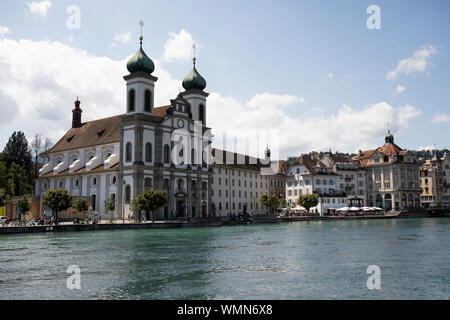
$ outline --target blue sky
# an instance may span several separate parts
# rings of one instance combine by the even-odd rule
[[[415,149],[435,145],[439,148],[449,147],[450,125],[449,59],[450,41],[450,1],[444,1],[244,1],[52,1],[45,14],[32,13],[26,1],[3,1],[0,5],[0,27],[9,28],[0,38],[18,41],[25,39],[35,42],[47,40],[83,50],[91,57],[107,57],[114,61],[122,61],[137,50],[139,31],[138,20],[144,20],[144,47],[148,55],[159,61],[161,68],[169,74],[171,80],[181,80],[191,69],[190,59],[181,58],[170,61],[164,58],[169,33],[187,32],[198,46],[198,69],[208,82],[207,91],[212,93],[211,122],[216,125],[221,123],[214,119],[231,104],[237,104],[229,110],[241,110],[252,107],[255,96],[261,98],[255,100],[268,105],[249,114],[250,128],[264,127],[266,119],[253,116],[257,111],[282,110],[281,126],[313,128],[309,130],[299,129],[297,137],[280,135],[282,140],[298,140],[298,143],[281,143],[281,155],[330,148],[350,151],[382,145],[388,121],[396,135],[396,142],[403,148]],[[395,69],[401,60],[411,58],[421,48],[433,52],[425,59],[426,65],[423,69],[397,73],[395,80],[387,80],[387,73]],[[70,109],[73,102],[72,97],[66,101],[43,102],[51,110],[67,106],[67,115],[53,118],[61,127],[56,126],[52,131],[41,130],[54,140],[70,126]],[[24,122],[0,121],[0,149],[13,129],[23,130],[29,137],[46,124],[29,128],[11,127]],[[367,7],[374,4],[381,8],[381,30],[370,30],[366,27]],[[69,15],[65,12],[70,4],[78,5],[81,11],[81,29],[71,31],[65,26]],[[3,92],[4,99],[22,109],[20,100],[11,88]],[[334,120],[342,123],[334,129],[339,132],[321,135]],[[298,98],[277,104],[271,100],[284,95]],[[92,120],[88,114],[102,117],[98,109],[92,111],[87,104],[84,116]],[[129,32],[129,41],[115,41],[114,36]],[[80,95],[91,101],[102,97],[91,97],[80,88]],[[348,115],[339,117],[343,106],[349,106]],[[377,109],[380,114],[392,112],[392,120],[381,115],[377,117]],[[55,90],[68,90],[67,97],[72,93],[70,89],[54,86]],[[241,126],[230,120],[226,127]],[[395,92],[398,86],[406,88],[400,93]],[[262,101],[264,93],[274,95]],[[109,110],[106,115],[124,112]],[[375,127],[372,131],[366,132],[368,127]],[[361,112],[371,107],[371,112]],[[41,112],[30,109],[25,112]],[[48,59],[53,59],[49,50]]]

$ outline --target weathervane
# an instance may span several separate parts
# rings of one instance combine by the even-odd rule
[[[139,21],[140,29],[140,43],[142,46],[143,34],[143,29],[144,23],[143,21]]]
[[[192,46],[193,50],[193,61],[195,67],[196,59],[196,45],[194,42]]]

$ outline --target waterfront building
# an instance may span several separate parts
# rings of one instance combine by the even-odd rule
[[[443,196],[443,201],[445,206],[450,206],[450,157],[448,153],[445,153],[444,157],[442,159],[442,164],[444,179],[444,184],[445,192]]]
[[[213,177],[212,184],[212,203],[213,209],[217,216],[227,216],[234,213],[249,212],[256,215],[261,214],[265,215],[269,213],[269,209],[261,207],[260,200],[260,196],[264,194],[275,194],[282,198],[285,192],[280,192],[279,184],[284,185],[283,162],[271,162],[269,148],[265,152],[265,159],[260,159],[253,157],[223,150],[217,149],[212,149],[212,156]],[[273,164],[274,171],[271,169]]]
[[[321,160],[327,167],[332,168],[337,175],[337,185],[336,190],[343,192],[347,195],[347,202],[349,207],[362,207],[366,205],[366,173],[358,161],[352,161],[351,157],[347,155],[333,155],[331,151],[326,153]]]
[[[125,114],[82,123],[81,103],[77,98],[72,113],[72,128],[49,150],[41,155],[44,162],[35,185],[35,195],[42,196],[49,190],[64,189],[74,196],[89,199],[91,211],[117,219],[130,219],[133,215],[131,205],[134,198],[147,190],[165,190],[168,196],[168,204],[153,213],[154,218],[191,218],[224,215],[247,210],[257,213],[268,213],[260,207],[259,196],[265,193],[275,193],[282,195],[281,187],[284,183],[283,166],[275,161],[276,170],[260,172],[261,166],[270,166],[270,151],[267,147],[265,163],[241,165],[237,163],[220,165],[211,150],[211,131],[207,124],[207,102],[206,81],[196,69],[196,58],[194,57],[192,70],[182,82],[184,90],[162,107],[153,106],[157,80],[152,74],[155,68],[153,61],[143,52],[142,37],[139,50],[127,63],[128,74],[124,76],[126,92]],[[110,198],[117,200],[115,212],[106,212],[104,202]],[[69,218],[62,213],[61,218]],[[151,213],[146,213],[149,220]]]
[[[389,131],[385,138],[385,144],[377,149],[363,151],[359,151],[357,155],[353,157],[353,160],[359,162],[362,168],[366,170],[367,192],[367,198],[368,206],[374,206],[382,208],[388,211],[393,209],[420,208],[420,196],[421,192],[419,175],[420,165],[413,154],[409,151],[401,148],[394,143],[394,137]]]
[[[296,162],[290,165],[286,172],[286,197],[287,205],[291,207],[296,207],[298,198],[302,195],[315,193],[319,195],[319,205],[310,210],[322,215],[328,212],[329,208],[338,208],[346,206],[347,198],[345,193],[337,190],[337,175],[332,168],[328,167],[317,157],[311,157],[307,155],[303,155],[298,158]]]
[[[445,175],[446,173],[444,169],[446,164],[448,168],[448,161],[446,157],[442,159],[438,156],[436,151],[434,151],[432,159],[424,161],[420,168],[420,176],[422,192],[421,197],[421,201],[424,208],[445,206],[450,204],[450,200],[447,194],[448,190],[446,183]]]
[[[152,75],[155,68],[154,63],[144,52],[141,41],[139,50],[127,63],[128,74],[123,77],[126,83],[126,95],[125,114],[83,123],[81,119],[82,113],[80,100],[75,101],[75,107],[72,111],[73,115],[72,128],[49,150],[42,155],[45,163],[41,170],[35,186],[36,195],[44,195],[49,189],[67,189],[73,196],[88,197],[92,210],[104,214],[104,201],[111,197],[115,197],[117,205],[113,216],[126,219],[132,216],[131,207],[131,200],[146,190],[158,189],[167,191],[169,199],[167,205],[155,213],[155,217],[194,217],[211,215],[211,189],[212,171],[208,163],[200,160],[191,162],[182,160],[175,164],[171,156],[173,150],[177,150],[181,159],[198,154],[194,150],[205,148],[211,142],[202,138],[199,146],[194,140],[195,122],[200,123],[201,131],[204,137],[209,129],[206,125],[206,103],[208,95],[205,91],[206,81],[196,70],[195,57],[193,68],[183,81],[183,91],[165,106],[155,108],[154,100],[157,78]],[[185,129],[187,139],[192,139],[192,150],[185,150],[179,141],[173,141],[171,137],[176,129]]]

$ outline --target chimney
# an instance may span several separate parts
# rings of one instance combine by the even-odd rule
[[[81,118],[82,112],[82,111],[80,107],[80,102],[77,96],[77,100],[75,102],[75,107],[72,111],[73,115],[72,124],[72,128],[78,128],[82,126]]]

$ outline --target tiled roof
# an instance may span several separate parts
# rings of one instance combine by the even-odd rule
[[[52,148],[45,152],[45,154],[65,151],[112,143],[116,143],[120,141],[120,119],[125,115],[118,115],[116,116],[110,117],[83,123],[81,127],[77,128],[71,128]],[[154,109],[154,115],[158,117],[165,117],[170,106],[159,107]]]
[[[219,149],[213,148],[212,150],[213,164],[227,167],[235,169],[241,169],[246,170],[259,171],[263,167],[269,167],[269,164],[264,164],[262,159],[260,159],[253,157]],[[228,162],[232,161],[232,163],[226,163]]]
[[[297,164],[296,162],[292,165],[299,164],[303,164],[308,170],[311,174],[316,175],[334,175],[336,174],[332,171],[324,164],[318,159],[316,158],[312,158],[308,155],[303,155],[298,158]],[[320,169],[324,169],[323,171]]]
[[[373,155],[377,152],[381,153],[388,157],[388,161],[384,162],[385,161],[378,163],[381,165],[388,163],[393,163],[393,159],[392,156],[401,156],[396,160],[402,162],[402,156],[406,154],[408,150],[404,150],[394,143],[387,142],[382,146],[376,149],[371,150],[361,151],[355,156],[354,155],[353,160],[360,161],[362,166],[366,166],[370,165],[370,160]]]

